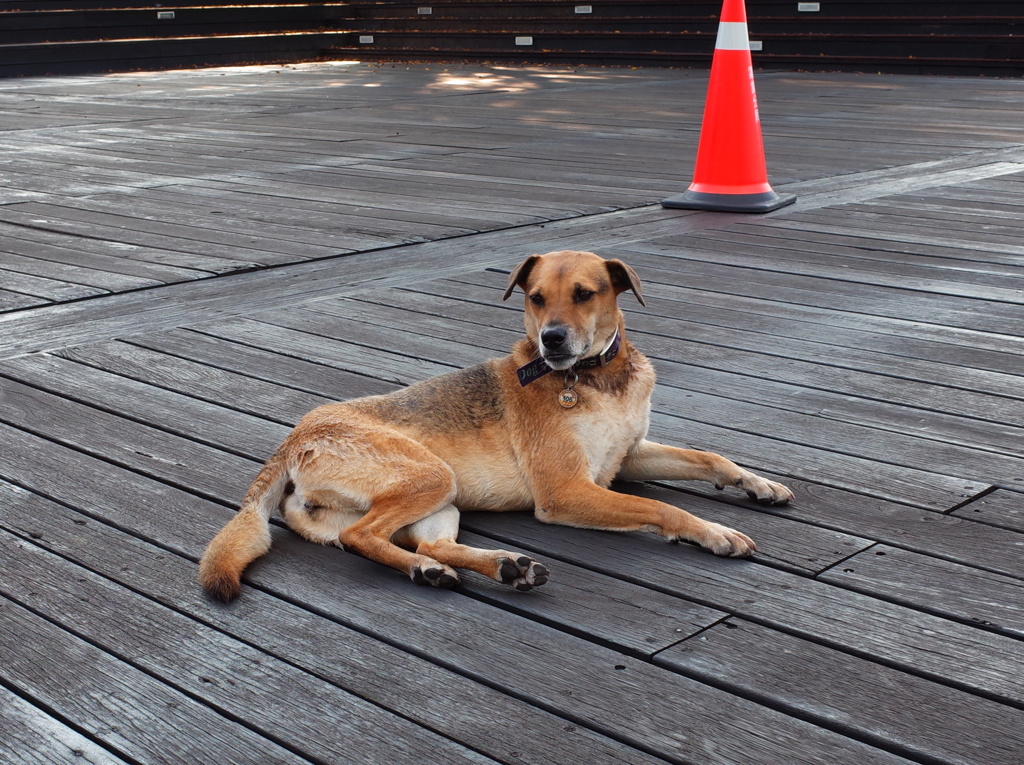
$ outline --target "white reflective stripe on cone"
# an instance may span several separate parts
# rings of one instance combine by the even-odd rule
[[[716,44],[716,50],[749,50],[749,39],[747,26],[746,22],[720,22]]]

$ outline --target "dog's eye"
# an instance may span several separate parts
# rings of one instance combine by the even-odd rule
[[[592,298],[595,293],[593,291],[582,289],[577,290],[574,297],[577,302],[585,302]]]
[[[544,300],[543,296],[539,293],[535,293],[529,297],[533,304],[539,307],[544,306]]]

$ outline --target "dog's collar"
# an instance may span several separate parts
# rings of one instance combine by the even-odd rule
[[[600,354],[582,359],[572,366],[571,370],[581,370],[608,365],[617,355],[621,346],[621,336],[617,329],[613,338]],[[520,385],[524,387],[554,370],[547,364],[542,356],[518,368],[516,372]]]

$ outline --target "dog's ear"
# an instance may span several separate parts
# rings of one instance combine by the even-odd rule
[[[540,255],[532,255],[515,267],[509,276],[508,285],[502,299],[507,300],[512,293],[515,287],[519,286],[525,289],[525,283],[528,278],[530,273],[540,258]]]
[[[643,295],[640,279],[632,268],[620,260],[612,259],[605,262],[614,288],[617,295],[627,290],[632,290],[641,305],[646,305]]]

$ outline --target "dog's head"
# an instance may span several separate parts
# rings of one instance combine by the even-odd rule
[[[528,257],[512,271],[503,300],[507,299],[518,285],[526,295],[526,331],[549,366],[556,370],[566,370],[582,358],[600,353],[612,342],[622,318],[615,299],[624,291],[632,290],[641,304],[645,304],[639,279],[633,269],[619,260],[606,260],[590,252],[562,251]]]

